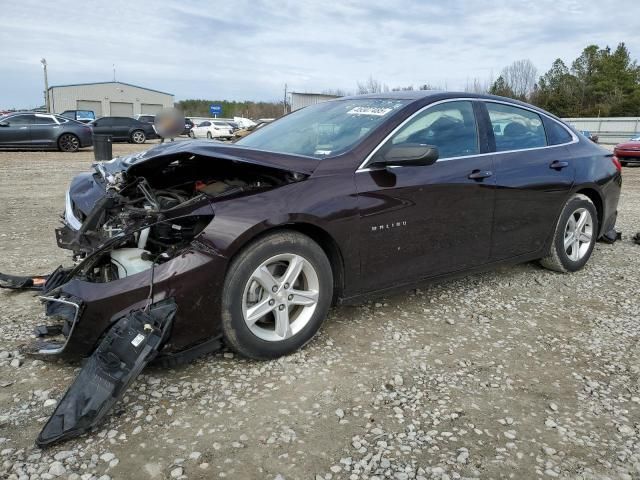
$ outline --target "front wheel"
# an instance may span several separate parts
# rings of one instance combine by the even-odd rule
[[[212,135],[211,132],[207,132],[206,137],[207,135],[207,139],[212,139]]]
[[[319,329],[327,314],[333,294],[333,278],[331,266],[322,248],[307,236],[291,231],[280,231],[265,236],[246,247],[233,261],[226,276],[222,297],[222,328],[226,343],[238,353],[254,359],[272,359],[291,353],[305,345]]]
[[[137,144],[141,144],[145,143],[146,139],[146,136],[144,132],[140,130],[135,130],[131,135],[131,140],[132,142]]]
[[[58,147],[60,151],[67,152],[74,152],[78,151],[80,147],[80,143],[78,137],[72,134],[63,134],[58,141]]]
[[[582,194],[575,194],[567,201],[558,221],[548,256],[539,261],[546,268],[560,272],[574,272],[582,269],[591,256],[598,234],[598,220],[597,211],[592,201],[586,196]]]

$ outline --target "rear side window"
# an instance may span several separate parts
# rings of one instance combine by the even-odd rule
[[[573,138],[566,128],[565,128],[557,122],[553,120],[545,118],[544,121],[544,125],[546,132],[549,145],[558,145],[565,144],[571,142]]]
[[[496,144],[496,151],[507,151],[543,147],[547,145],[545,132],[541,118],[537,113],[517,107],[502,104],[486,102],[486,104],[492,126]]]
[[[37,115],[36,114],[34,123],[38,125],[56,124],[55,120],[51,117],[47,116],[41,116]]]
[[[479,146],[477,128],[472,103],[468,101],[453,101],[440,104],[427,109],[413,118],[396,133],[391,140],[392,144],[424,144],[436,146],[439,152],[439,158],[447,158],[479,154]]]

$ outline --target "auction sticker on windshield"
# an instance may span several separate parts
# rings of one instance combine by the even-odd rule
[[[345,113],[355,115],[364,115],[383,116],[392,111],[392,108],[372,107],[355,107]]]

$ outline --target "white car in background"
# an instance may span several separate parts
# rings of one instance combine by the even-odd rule
[[[217,138],[222,138],[229,139],[233,137],[232,127],[228,124],[221,121],[208,120],[200,122],[197,126],[194,126],[191,130],[189,135],[193,138],[206,138],[210,139]]]

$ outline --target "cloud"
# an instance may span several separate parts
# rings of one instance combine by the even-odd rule
[[[625,0],[588,4],[572,0],[514,0],[507,2],[451,0],[446,2],[367,0],[345,0],[335,4],[310,0],[275,2],[243,0],[210,3],[187,0],[143,2],[115,0],[100,3],[75,0],[59,0],[54,3],[26,0],[3,3],[0,19],[0,108],[34,106],[42,103],[42,70],[38,60],[47,57],[50,84],[78,83],[111,80],[113,63],[119,80],[174,93],[179,98],[280,100],[285,82],[292,90],[315,91],[338,88],[348,90],[371,75],[390,86],[428,83],[461,90],[470,78],[485,80],[516,59],[530,58],[542,74],[558,56],[570,63],[587,44],[613,45],[625,40],[633,55],[640,55],[640,39],[634,15],[636,0]]]

